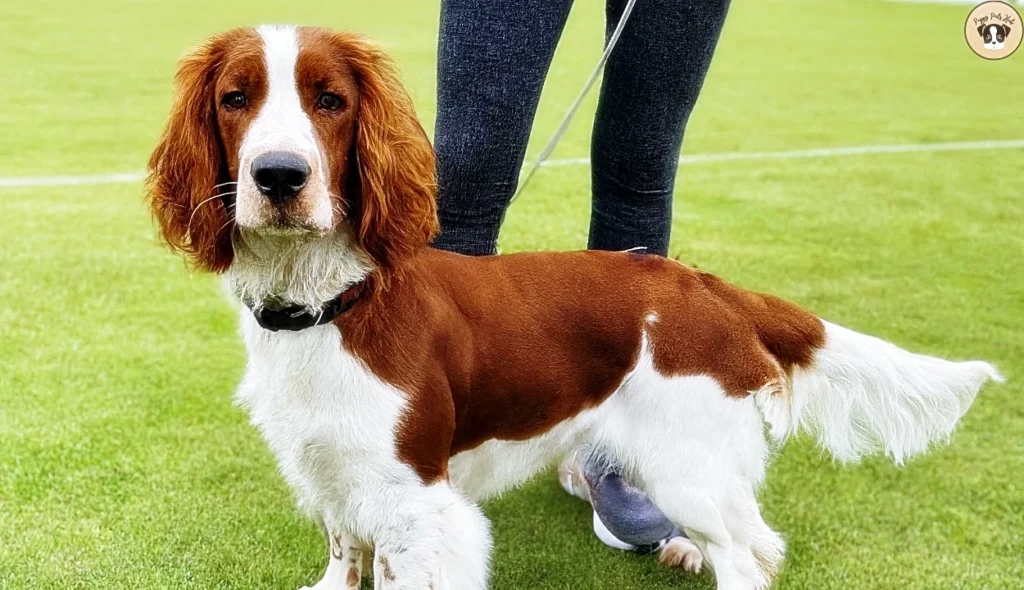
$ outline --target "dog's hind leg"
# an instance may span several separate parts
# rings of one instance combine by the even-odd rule
[[[652,487],[651,491],[659,506],[671,519],[679,524],[695,544],[700,548],[716,577],[718,590],[759,590],[767,587],[771,580],[763,569],[749,541],[756,536],[756,527],[750,522],[731,512],[728,499],[723,501],[719,492],[709,487],[700,487],[679,482],[665,483],[661,489]]]
[[[766,524],[761,514],[755,491],[748,481],[736,480],[734,486],[729,490],[727,499],[728,507],[725,511],[727,528],[733,536],[733,542],[749,548],[764,581],[762,585],[767,586],[777,573],[783,561],[785,550],[785,544],[781,537]]]
[[[634,373],[609,402],[604,423],[597,429],[598,444],[622,463],[626,476],[646,493],[661,511],[694,541],[715,573],[719,590],[761,590],[769,585],[783,554],[783,542],[762,520],[754,491],[763,479],[769,453],[762,417],[752,397],[741,398],[727,397],[719,383],[708,376],[665,377],[654,371],[643,354]]]

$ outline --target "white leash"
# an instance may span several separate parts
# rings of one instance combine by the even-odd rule
[[[593,86],[603,69],[610,55],[617,43],[634,7],[637,0],[628,0],[618,23],[609,40],[601,57],[581,91],[538,157],[531,165],[525,176],[519,185],[510,202],[514,202],[524,190],[543,163],[548,160],[560,140],[567,130],[582,102]]]

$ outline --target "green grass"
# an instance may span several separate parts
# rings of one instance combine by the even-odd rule
[[[0,588],[293,588],[319,580],[326,555],[319,532],[299,517],[267,449],[230,399],[245,362],[232,314],[214,277],[189,275],[183,263],[159,247],[137,184],[0,190]],[[840,469],[805,440],[789,444],[774,462],[761,498],[766,518],[790,543],[778,589],[1013,588],[1024,578],[1024,215],[1022,149],[687,165],[680,171],[672,253],[740,284],[784,295],[833,320],[925,352],[994,361],[1011,380],[985,390],[949,446],[899,469],[879,459]],[[961,35],[968,7],[855,1],[737,0],[687,137],[688,154],[1023,137],[1024,53],[992,64],[970,54]],[[170,2],[41,0],[3,3],[0,18],[0,177],[140,171],[167,112],[173,63],[186,47],[225,27],[269,21],[303,22],[364,31],[392,49],[427,125],[432,123],[437,1]],[[659,568],[652,560],[607,550],[591,536],[587,507],[563,494],[547,476],[486,506],[496,532],[495,589],[710,589],[713,579]],[[509,214],[502,241],[503,250],[580,248],[586,243],[589,171],[578,167],[544,170]],[[596,59],[601,37],[601,3],[578,2],[542,102],[535,143],[546,139]],[[586,155],[591,99],[555,157]]]

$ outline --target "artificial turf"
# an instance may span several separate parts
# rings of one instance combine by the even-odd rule
[[[295,588],[318,581],[327,556],[320,533],[297,514],[268,450],[230,399],[245,362],[233,312],[214,277],[195,275],[158,244],[137,183],[0,189],[0,588]],[[837,467],[806,440],[793,441],[778,453],[761,496],[766,519],[789,541],[788,560],[776,589],[1024,588],[1024,213],[1022,148],[693,163],[680,168],[671,253],[740,284],[786,296],[835,321],[931,354],[992,360],[1009,378],[1008,384],[985,388],[950,445],[900,468],[878,459]],[[970,54],[962,37],[968,6],[866,1],[737,0],[687,136],[686,154],[1023,138],[1024,54],[988,63]],[[437,2],[420,0],[167,2],[41,0],[0,5],[0,178],[140,171],[167,114],[174,61],[187,47],[226,27],[267,22],[298,22],[364,31],[394,53],[426,125],[432,125]],[[487,505],[496,536],[494,589],[690,589],[714,587],[710,574],[692,576],[601,546],[589,531],[589,511],[546,476]],[[544,169],[509,213],[501,243],[503,251],[579,248],[586,244],[589,172],[584,166]],[[601,3],[579,3],[574,10],[541,104],[534,145],[546,139],[598,56],[602,35]],[[554,157],[586,156],[592,97]]]

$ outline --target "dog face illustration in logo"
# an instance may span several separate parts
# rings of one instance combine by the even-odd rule
[[[978,27],[978,31],[984,40],[984,48],[991,50],[999,50],[1004,48],[1006,38],[1010,33],[1010,27],[1002,24],[987,24]]]

